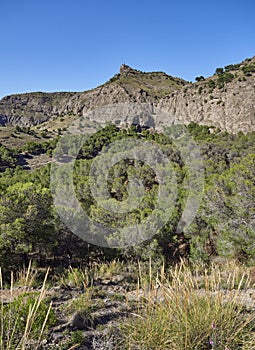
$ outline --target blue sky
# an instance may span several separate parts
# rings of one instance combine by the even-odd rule
[[[120,64],[124,63],[143,71],[160,71],[192,81],[198,75],[211,76],[217,67],[239,62],[255,55],[255,0],[231,1],[227,0],[201,1],[164,0],[155,1],[133,0],[125,1],[47,0],[2,0],[0,4],[0,27],[1,33],[0,50],[0,97],[13,93],[36,91],[83,91],[98,86],[118,72]]]

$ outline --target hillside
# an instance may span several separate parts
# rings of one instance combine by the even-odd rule
[[[160,72],[144,73],[124,65],[116,75],[103,85],[87,92],[75,93],[36,93],[8,96],[1,100],[0,154],[0,350],[12,349],[43,350],[121,350],[149,349],[154,350],[255,349],[255,217],[254,212],[255,132],[236,132],[254,130],[254,82],[255,64],[253,60],[219,69],[211,78],[197,77],[195,84]],[[78,117],[79,130],[92,130],[98,121],[102,127],[85,140],[68,133],[67,127]],[[176,128],[177,133],[169,136],[160,130],[161,125],[174,122],[187,123],[185,128]],[[157,117],[157,130],[137,127],[137,124],[154,126]],[[157,106],[170,112],[171,120],[168,113],[156,114]],[[74,155],[80,140],[84,141],[74,162]],[[121,108],[98,108],[109,103]],[[78,212],[73,204],[77,200],[82,210]],[[222,132],[211,125],[235,132]],[[89,223],[80,221],[81,217],[89,217]],[[139,109],[144,101],[148,103],[143,110]]]
[[[251,58],[239,64],[230,65],[225,67],[224,71],[206,79],[183,88],[161,99],[158,106],[178,118],[177,122],[186,124],[193,121],[199,124],[208,125],[212,125],[228,132],[236,132],[241,131],[246,132],[255,130],[255,57]]]
[[[97,107],[110,104],[132,102],[149,103],[167,111],[173,116],[173,122],[187,124],[193,121],[200,124],[211,125],[232,132],[255,130],[254,118],[255,114],[255,57],[238,64],[229,65],[213,76],[194,83],[190,83],[182,79],[172,77],[162,72],[154,72],[146,73],[133,69],[126,65],[120,66],[120,72],[103,85],[89,91],[72,93],[59,92],[55,93],[45,93],[41,92],[13,95],[4,97],[0,102],[0,125],[34,126],[52,120],[65,118],[64,127],[70,116],[77,117],[83,115]]]
[[[78,116],[86,114],[87,111],[99,106],[116,103],[125,102],[145,102],[156,103],[161,97],[182,87],[186,82],[180,79],[171,77],[164,73],[157,72],[153,73],[144,73],[130,68],[123,65],[120,69],[120,73],[116,75],[104,84],[94,89],[87,91],[78,93],[44,93],[40,92],[14,95],[4,97],[0,102],[0,125],[21,125],[30,126],[37,125],[60,116],[63,116],[72,114]]]

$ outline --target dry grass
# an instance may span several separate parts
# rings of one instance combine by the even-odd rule
[[[47,329],[48,323],[54,322],[54,319],[51,308],[51,302],[49,305],[45,302],[46,294],[46,282],[49,270],[48,270],[46,274],[40,290],[38,292],[34,293],[23,292],[23,294],[12,296],[13,292],[13,277],[11,277],[11,283],[9,293],[11,297],[9,301],[5,302],[3,298],[1,298],[0,305],[0,350],[11,350],[16,349],[21,350],[38,348]],[[26,288],[34,282],[34,273],[32,273],[31,264],[28,270],[22,274],[21,279],[24,283],[24,287]],[[4,291],[2,273],[0,268],[0,287],[1,295]]]
[[[255,349],[255,313],[247,311],[241,301],[242,289],[249,288],[250,284],[248,271],[244,271],[239,265],[233,265],[227,276],[224,268],[214,266],[209,270],[198,267],[190,267],[184,262],[173,268],[166,274],[163,268],[156,278],[150,272],[146,279],[140,268],[140,286],[144,292],[145,297],[140,301],[137,311],[123,327],[126,349],[189,350],[236,350],[240,349],[251,350]]]

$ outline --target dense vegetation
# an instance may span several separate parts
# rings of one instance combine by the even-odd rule
[[[134,127],[127,129],[120,129],[112,125],[93,135],[83,146],[76,160],[74,171],[74,182],[77,195],[84,209],[93,220],[115,227],[137,223],[149,216],[155,208],[159,183],[153,170],[144,162],[131,159],[124,159],[115,164],[110,170],[107,186],[111,201],[124,202],[128,195],[128,180],[130,176],[136,176],[145,188],[145,193],[139,207],[126,214],[111,213],[97,204],[92,195],[89,180],[91,163],[104,147],[114,141],[124,139],[137,139],[151,141],[159,145],[170,160],[177,180],[177,198],[174,209],[166,225],[149,240],[138,246],[120,249],[109,249],[92,246],[80,240],[61,224],[53,204],[50,188],[50,166],[48,165],[29,173],[17,165],[17,152],[22,150],[9,150],[4,146],[0,147],[0,159],[1,163],[0,186],[1,193],[0,206],[0,257],[2,267],[12,268],[18,264],[27,263],[30,256],[37,258],[39,263],[57,256],[67,256],[75,261],[78,257],[87,261],[89,254],[107,258],[117,257],[146,259],[150,256],[156,263],[165,260],[170,263],[184,256],[193,259],[209,260],[214,256],[232,257],[252,262],[255,258],[254,237],[254,210],[255,188],[254,184],[255,164],[255,132],[245,135],[241,132],[234,135],[204,126],[199,126],[193,123],[186,127],[201,150],[205,171],[205,185],[203,197],[199,210],[188,232],[179,232],[177,228],[187,197],[187,192],[184,185],[188,172],[178,149],[162,134]],[[46,141],[39,147],[36,143],[25,145],[22,149],[33,154],[47,151],[51,153],[56,141]],[[62,148],[63,156],[66,151]],[[70,144],[74,141],[71,137]]]
[[[160,133],[135,126],[125,129],[110,125],[89,137],[84,143],[79,137],[71,135],[63,138],[48,139],[46,134],[36,142],[36,138],[16,147],[0,146],[0,349],[58,349],[66,350],[87,348],[112,350],[127,349],[178,349],[193,350],[254,349],[254,269],[242,263],[253,265],[255,258],[254,238],[255,160],[255,132],[232,135],[214,128],[192,123],[185,128],[199,147],[204,169],[204,187],[199,208],[188,230],[180,230],[180,224],[190,190],[194,196],[194,189],[187,188],[188,180],[192,175],[179,144],[166,136],[166,132]],[[158,204],[159,190],[161,185],[156,168],[149,165],[145,156],[147,150],[154,161],[158,156],[149,147],[150,143],[155,144],[170,161],[175,193],[172,210],[166,223],[147,240],[139,244],[123,248],[100,247],[79,239],[62,222],[53,203],[53,194],[58,188],[52,188],[52,170],[56,161],[61,164],[75,156],[73,172],[73,183],[76,195],[84,211],[95,222],[119,231],[127,226],[140,224],[155,212],[157,221],[163,217],[163,210]],[[109,168],[107,180],[99,173],[91,171],[93,164],[109,147],[122,156]],[[22,156],[39,159],[47,153],[54,162],[29,171],[19,162]],[[141,158],[123,157],[122,140],[125,145],[145,141]],[[108,195],[102,203],[113,209],[116,204],[121,205],[123,212],[110,211],[95,198],[93,190],[99,188],[102,181]],[[61,192],[69,180],[65,167],[60,168],[61,181],[58,185]],[[133,187],[132,182],[139,182],[144,190],[134,206],[127,201],[129,197],[138,198],[138,187]],[[172,198],[171,188],[164,186],[167,204]],[[73,214],[68,205],[68,193],[63,193],[67,198],[66,216]],[[159,169],[163,174],[169,169],[161,162]],[[114,236],[108,235],[105,242],[110,244]],[[16,133],[31,132],[26,129],[17,129]],[[180,130],[176,127],[175,134],[181,137]],[[213,259],[220,256],[229,259]],[[19,270],[25,264],[28,269]],[[111,159],[106,157],[106,165]]]

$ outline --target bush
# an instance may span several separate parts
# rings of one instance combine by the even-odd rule
[[[233,70],[238,70],[241,64],[232,64],[228,65],[224,67],[226,73],[227,72]]]
[[[216,75],[223,74],[224,73],[224,69],[222,68],[216,68],[215,73]]]
[[[245,75],[251,74],[251,73],[255,72],[255,64],[249,64],[251,65],[246,65],[242,67],[242,70]]]
[[[208,86],[210,89],[214,89],[216,85],[215,81],[211,79],[208,81]]]
[[[194,79],[198,82],[203,81],[205,80],[204,76],[199,76]]]
[[[231,73],[227,72],[222,74],[221,74],[218,76],[217,83],[219,85],[226,83],[227,83],[231,82],[234,78],[234,75]]]
[[[22,128],[18,125],[16,125],[15,128],[15,132],[22,132]]]
[[[42,138],[46,138],[47,136],[47,132],[48,131],[45,130],[41,131],[40,135]]]

